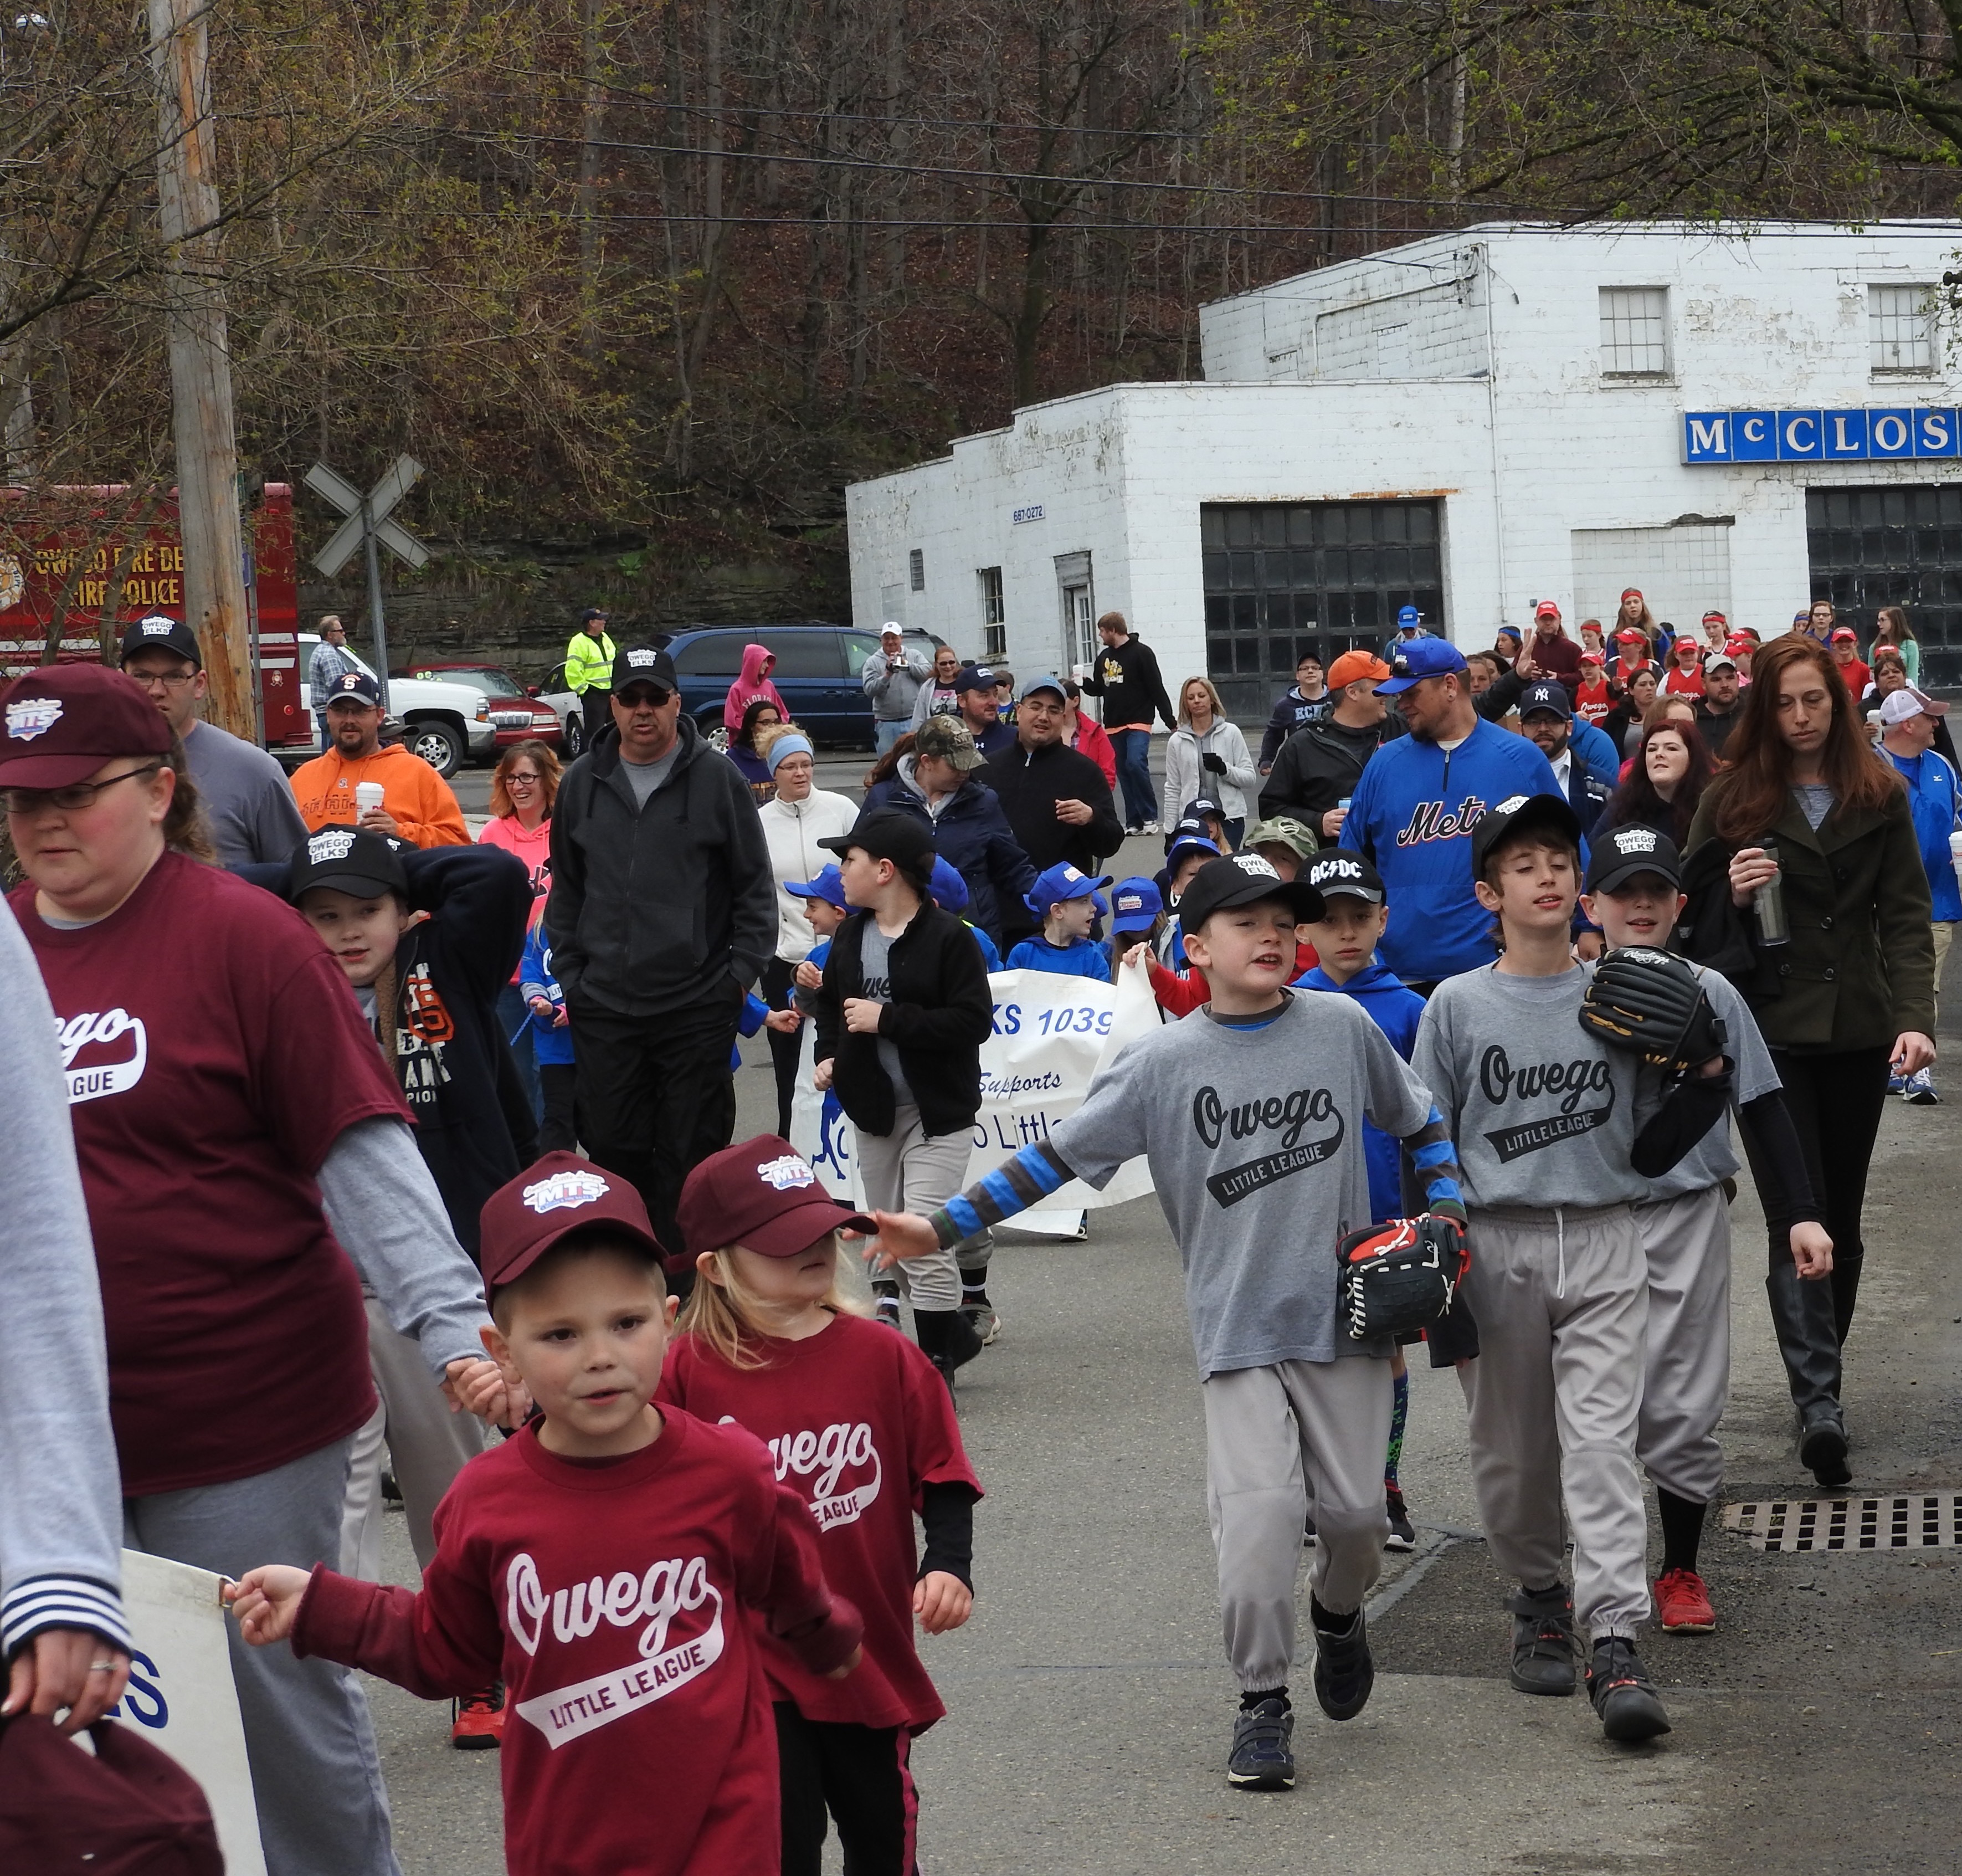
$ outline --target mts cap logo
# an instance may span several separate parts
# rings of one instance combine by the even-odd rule
[[[9,702],[5,709],[6,731],[10,739],[31,741],[52,728],[64,714],[64,705],[60,698],[23,698]]]
[[[529,1208],[542,1216],[556,1209],[575,1209],[597,1201],[611,1189],[606,1181],[594,1173],[567,1170],[522,1188],[522,1200]]]
[[[794,1155],[786,1155],[758,1165],[758,1175],[778,1191],[810,1186],[816,1181],[813,1170],[803,1159]]]

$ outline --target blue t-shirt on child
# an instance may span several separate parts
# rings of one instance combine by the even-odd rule
[[[555,1010],[564,1008],[564,994],[552,972],[551,947],[546,938],[543,923],[541,920],[531,926],[519,970],[520,989],[527,998],[540,990],[550,999]],[[540,1066],[570,1066],[575,1058],[569,1027],[542,1019],[536,1012],[528,1010],[527,1023],[532,1031],[535,1059]]]
[[[1006,967],[1010,970],[1026,969],[1082,977],[1108,983],[1111,980],[1110,965],[1102,947],[1087,937],[1075,938],[1066,946],[1056,946],[1039,935],[1019,942],[1009,954]]]

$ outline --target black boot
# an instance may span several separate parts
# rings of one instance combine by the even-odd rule
[[[1802,1425],[1809,1426],[1823,1417],[1839,1421],[1842,1368],[1832,1287],[1828,1280],[1801,1278],[1789,1259],[1774,1263],[1767,1274],[1766,1286],[1771,1313],[1794,1404]]]
[[[1672,1731],[1666,1711],[1631,1640],[1609,1635],[1595,1644],[1587,1678],[1589,1694],[1609,1740],[1622,1743],[1639,1742]]]
[[[1536,1695],[1571,1695],[1576,1689],[1577,1678],[1571,1593],[1564,1584],[1556,1584],[1551,1590],[1531,1595],[1523,1587],[1507,1604],[1513,1617],[1510,1683],[1519,1691]]]
[[[1334,1721],[1344,1721],[1359,1714],[1367,1702],[1373,1686],[1374,1670],[1364,1614],[1360,1609],[1347,1618],[1336,1617],[1316,1602],[1312,1602],[1312,1621],[1317,1645],[1312,1685],[1323,1711]]]
[[[1842,1253],[1836,1246],[1833,1268],[1829,1278],[1836,1341],[1843,1347],[1853,1318],[1864,1259],[1864,1250]]]
[[[982,1340],[959,1309],[927,1311],[915,1307],[915,1326],[921,1349],[929,1356],[951,1390],[954,1371],[977,1356],[983,1345]]]

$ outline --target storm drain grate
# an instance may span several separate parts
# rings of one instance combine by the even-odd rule
[[[1744,1503],[1725,1507],[1723,1526],[1745,1536],[1753,1548],[1768,1553],[1962,1548],[1962,1494],[1947,1492],[1887,1497]]]

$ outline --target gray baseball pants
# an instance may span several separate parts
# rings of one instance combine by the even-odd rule
[[[1478,1330],[1481,1356],[1459,1370],[1468,1406],[1472,1475],[1487,1541],[1499,1567],[1528,1588],[1544,1588],[1563,1577],[1563,1502],[1574,1544],[1574,1602],[1576,1624],[1596,1641],[1611,1634],[1631,1638],[1651,1612],[1646,1574],[1646,1516],[1634,1448],[1642,1389],[1648,1286],[1641,1235],[1632,1206],[1580,1209],[1481,1208],[1472,1213],[1466,1293]]]
[[[962,1190],[973,1142],[970,1130],[932,1137],[926,1134],[917,1108],[907,1104],[896,1107],[892,1132],[882,1136],[860,1130],[857,1135],[860,1175],[869,1209],[929,1213]],[[961,1305],[961,1286],[955,1251],[951,1248],[896,1264],[886,1275],[898,1279],[916,1310],[952,1311]]]
[[[287,1643],[251,1647],[228,1622],[230,1650],[268,1876],[401,1876],[391,1848],[390,1812],[368,1707],[353,1672],[324,1660],[296,1660]],[[236,1578],[255,1565],[279,1563],[302,1568],[337,1561],[350,1441],[344,1439],[270,1471],[228,1482],[124,1500],[124,1540],[128,1547]]]
[[[1388,1525],[1382,1467],[1393,1405],[1389,1360],[1356,1355],[1323,1363],[1296,1360],[1211,1375],[1202,1383],[1207,1435],[1207,1507],[1216,1548],[1225,1654],[1244,1692],[1265,1690],[1286,1683],[1296,1652],[1296,1584],[1306,1514],[1312,1507],[1318,1536],[1310,1569],[1311,1593],[1333,1615],[1358,1610],[1379,1574]]]
[[[1731,1248],[1728,1203],[1721,1185],[1634,1209],[1649,1272],[1645,1375],[1637,1437],[1637,1455],[1656,1485],[1691,1502],[1707,1504],[1715,1497],[1722,1479],[1723,1455],[1714,1432],[1727,1405],[1730,1361],[1729,1297]]]

